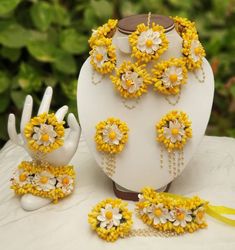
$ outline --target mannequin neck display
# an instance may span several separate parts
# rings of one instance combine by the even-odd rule
[[[77,96],[79,117],[82,129],[89,148],[97,163],[104,171],[115,183],[115,189],[122,192],[139,192],[143,186],[152,186],[157,190],[161,189],[161,192],[175,178],[168,171],[167,166],[167,152],[163,153],[164,163],[163,169],[160,165],[161,148],[156,141],[155,123],[160,120],[162,116],[170,111],[176,109],[185,111],[192,122],[192,126],[193,136],[184,149],[184,164],[180,169],[178,175],[182,172],[184,168],[192,157],[204,135],[209,118],[213,101],[214,85],[213,73],[209,64],[204,58],[202,68],[206,76],[204,84],[200,84],[192,72],[188,72],[187,84],[182,87],[180,99],[173,105],[167,101],[164,96],[156,93],[149,87],[148,92],[135,101],[134,108],[127,108],[124,104],[134,100],[125,100],[116,92],[108,75],[103,77],[99,84],[94,84],[93,75],[101,75],[94,70],[90,64],[90,58],[88,58],[84,64],[80,72]],[[109,117],[115,117],[125,121],[129,128],[129,136],[127,144],[122,152],[115,157],[116,171],[111,177],[105,170],[104,157],[103,153],[98,152],[94,141],[95,129],[96,125],[99,121],[107,119]],[[135,61],[131,55],[131,48],[128,35],[135,31],[137,25],[142,22],[147,22],[147,15],[142,15],[141,20],[136,16],[127,17],[119,21],[118,25],[112,40],[117,59],[116,64],[116,69],[125,61]],[[156,24],[163,25],[162,20],[167,24],[165,34],[169,42],[168,49],[162,54],[158,60],[148,63],[146,68],[150,73],[152,68],[156,63],[167,60],[171,58],[178,58],[182,57],[182,37],[177,33],[172,19],[165,17],[152,15],[151,22],[155,22]],[[198,106],[203,106],[203,112],[198,111]],[[198,75],[202,74],[199,70]],[[110,75],[115,74],[111,71]],[[176,95],[171,97],[175,99]]]

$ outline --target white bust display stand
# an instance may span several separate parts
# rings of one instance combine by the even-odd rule
[[[95,72],[90,64],[90,58],[88,58],[82,67],[78,81],[78,90],[77,94],[79,118],[83,133],[89,148],[99,166],[102,167],[102,154],[96,150],[96,145],[94,140],[94,136],[96,131],[95,127],[97,123],[110,117],[118,118],[127,123],[129,130],[129,138],[127,144],[122,152],[116,156],[116,169],[112,179],[115,183],[124,188],[134,192],[138,192],[145,186],[150,186],[156,189],[162,188],[168,184],[173,180],[173,176],[169,174],[168,167],[167,153],[164,152],[164,167],[160,168],[160,146],[156,140],[156,132],[155,125],[164,115],[172,110],[181,110],[187,113],[192,124],[193,137],[189,140],[184,149],[184,166],[181,170],[187,165],[198,147],[204,135],[209,119],[213,100],[214,88],[214,80],[212,71],[208,61],[204,58],[202,67],[205,73],[205,80],[203,84],[198,81],[193,73],[188,72],[188,78],[187,83],[182,87],[180,101],[174,106],[169,104],[163,96],[155,92],[150,85],[147,94],[144,94],[133,109],[129,109],[124,106],[121,96],[115,89],[108,75],[99,83],[95,85],[92,81],[92,76]],[[113,43],[116,47],[117,61],[117,68],[125,60],[131,60],[130,48],[128,40],[128,35],[123,34],[117,30],[113,38]],[[165,33],[169,42],[169,48],[160,58],[158,62],[174,57],[181,57],[182,39],[174,29]],[[197,73],[200,78],[202,78],[202,73],[200,69]]]

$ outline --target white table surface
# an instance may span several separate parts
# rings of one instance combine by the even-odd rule
[[[112,190],[112,183],[97,166],[90,154],[84,141],[81,140],[78,151],[72,161],[77,170],[77,182],[75,190],[72,195],[55,205],[51,204],[36,211],[30,212],[24,211],[19,205],[19,200],[9,188],[10,184],[9,180],[14,170],[21,161],[27,159],[26,154],[22,148],[15,146],[9,141],[0,152],[0,250],[73,250],[77,249],[82,250],[98,250],[113,249],[124,250],[155,249],[159,250],[166,249],[178,249],[235,250],[235,227],[225,225],[208,216],[207,215],[208,228],[193,233],[171,238],[149,237],[139,237],[124,239],[120,239],[114,243],[107,243],[98,238],[94,232],[90,230],[90,226],[87,222],[87,214],[94,205],[101,200],[110,197],[114,197]],[[205,136],[197,152],[184,172],[172,184],[170,192],[191,196],[196,194],[209,201],[214,205],[221,205],[235,207],[235,139],[222,137],[211,137]],[[145,227],[136,217],[135,219],[134,228]],[[129,208],[134,209],[134,203],[129,202]]]

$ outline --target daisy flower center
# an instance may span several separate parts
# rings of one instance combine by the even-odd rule
[[[127,87],[131,87],[133,84],[132,80],[128,79],[125,81]]]
[[[185,214],[180,212],[179,212],[176,217],[178,221],[179,219],[180,221],[184,220],[185,216]]]
[[[169,78],[172,83],[174,83],[178,80],[178,76],[175,74],[171,74],[169,77]]]
[[[40,183],[45,184],[48,182],[48,177],[44,176],[43,175],[40,179]]]
[[[64,177],[62,180],[62,184],[64,185],[68,185],[69,183],[69,178],[68,177]]]
[[[138,204],[138,206],[141,210],[142,209],[145,207],[143,202],[142,202]]]
[[[162,210],[158,208],[156,208],[154,212],[154,215],[158,217],[160,217],[162,214]]]
[[[102,61],[103,57],[103,55],[99,53],[97,54],[96,55],[96,60],[98,61]]]
[[[146,41],[145,45],[149,48],[153,45],[153,41],[150,39],[146,40]]]
[[[116,137],[117,136],[115,132],[113,131],[112,130],[109,134],[109,139],[114,140]]]
[[[194,50],[195,55],[199,56],[201,52],[201,51],[200,47],[196,47]]]
[[[107,211],[105,214],[105,217],[109,220],[111,220],[113,217],[113,213],[111,211]]]
[[[49,135],[45,133],[46,134],[41,135],[41,139],[42,141],[47,142],[49,139]]]
[[[179,133],[179,129],[178,128],[175,128],[171,129],[171,134],[174,135],[178,135]]]
[[[19,180],[22,182],[26,180],[27,179],[27,175],[24,173],[23,173],[19,175]]]

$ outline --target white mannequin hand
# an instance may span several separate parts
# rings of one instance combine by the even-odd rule
[[[68,164],[72,158],[76,151],[80,137],[81,130],[75,117],[71,112],[67,119],[69,127],[68,131],[66,131],[63,146],[43,156],[43,160],[54,166],[63,166]],[[23,147],[34,160],[35,152],[30,149],[24,134],[24,128],[31,118],[33,105],[33,101],[32,96],[28,95],[25,100],[24,106],[21,119],[20,130],[21,132],[19,137],[16,131],[15,120],[15,114],[9,114],[8,125],[8,133],[11,140],[16,144]],[[30,194],[26,194],[21,197],[21,206],[26,210],[34,210],[42,207],[48,204],[53,200],[36,196]],[[48,87],[45,92],[43,97],[38,111],[38,115],[49,112],[50,105],[52,97],[53,91],[51,87]],[[55,114],[59,122],[63,121],[64,118],[68,110],[68,106],[62,106]]]
[[[74,115],[70,113],[67,120],[68,121],[69,129],[68,133],[66,133],[64,141],[64,145],[58,149],[50,153],[47,153],[43,159],[49,163],[54,166],[62,166],[68,164],[76,151],[80,137],[80,133],[81,131],[76,119]],[[19,138],[16,131],[15,122],[15,114],[9,114],[8,125],[8,133],[11,140],[16,144],[24,147],[31,157],[34,158],[35,153],[28,147],[28,144],[24,134],[25,125],[29,122],[31,118],[33,105],[33,101],[32,96],[28,95],[25,100],[24,106],[22,114],[20,127],[21,133],[21,138]],[[48,113],[52,97],[53,91],[51,87],[48,87],[45,92],[38,111],[38,115],[39,115],[45,112]],[[63,121],[64,118],[68,110],[68,106],[62,106],[55,114],[59,122]]]

